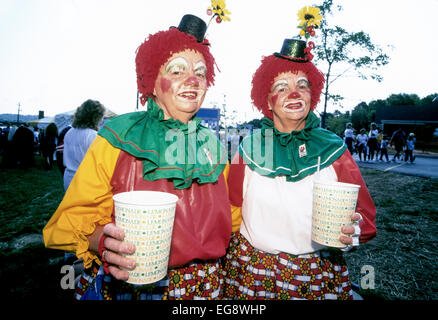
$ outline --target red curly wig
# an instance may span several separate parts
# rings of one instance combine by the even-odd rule
[[[214,84],[214,78],[215,74],[214,69],[215,61],[209,50],[209,44],[206,39],[201,43],[196,40],[193,36],[180,31],[176,28],[171,28],[166,31],[160,31],[149,36],[137,49],[135,62],[136,64],[137,84],[140,95],[140,100],[143,106],[149,97],[153,96],[154,85],[160,68],[173,54],[189,49],[196,51],[203,55],[206,62],[207,72],[206,78],[207,82],[207,88]]]
[[[305,73],[310,83],[311,95],[311,110],[314,110],[320,99],[320,96],[325,83],[325,76],[310,62],[300,63],[302,62],[295,62],[271,55],[263,58],[259,67],[253,75],[251,95],[252,101],[256,108],[264,114],[268,118],[272,120],[273,118],[273,112],[269,108],[267,99],[274,81],[275,77],[282,73],[289,72],[297,73],[299,70]]]

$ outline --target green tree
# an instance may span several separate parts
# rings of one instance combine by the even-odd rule
[[[420,100],[420,104],[422,105],[431,103],[435,98],[437,99],[436,102],[438,99],[438,93],[433,93],[435,94],[431,94],[425,97]]]
[[[325,0],[319,7],[324,18],[320,26],[320,34],[316,40],[316,45],[313,51],[317,59],[318,67],[324,71],[326,82],[324,94],[324,110],[321,116],[322,128],[326,125],[325,119],[326,117],[327,106],[330,101],[336,104],[344,98],[340,95],[331,93],[330,88],[334,81],[349,73],[361,78],[362,79],[373,79],[380,82],[382,78],[377,72],[378,68],[388,63],[389,58],[380,47],[372,43],[369,35],[363,31],[357,32],[349,32],[338,25],[332,26],[327,22],[328,15],[333,15],[333,0]],[[337,5],[336,10],[341,11],[342,7]]]
[[[420,99],[418,95],[416,94],[408,94],[402,93],[400,94],[392,94],[386,99],[387,105],[391,106],[404,105],[420,105]]]
[[[367,129],[368,127],[369,122],[368,117],[368,106],[365,102],[361,102],[352,110],[351,117],[351,121],[354,128],[358,131],[362,128],[363,128]]]
[[[327,128],[330,128],[331,131],[342,137],[346,128],[346,124],[351,121],[350,113],[348,111],[344,114],[339,111],[340,110],[334,110],[336,111],[332,114],[328,113],[326,118]]]

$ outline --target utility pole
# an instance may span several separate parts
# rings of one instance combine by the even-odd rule
[[[19,101],[18,106],[17,121],[18,124],[19,122],[20,107],[21,105]]]
[[[138,111],[138,107],[139,97],[139,92],[137,89],[137,93],[136,106],[136,111]]]

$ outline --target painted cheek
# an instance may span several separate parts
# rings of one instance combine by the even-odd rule
[[[163,92],[167,92],[171,86],[172,82],[170,80],[163,78],[161,78],[160,83],[161,91]]]
[[[288,97],[288,99],[296,99],[300,97],[300,94],[298,92],[294,91],[295,92],[291,92]]]
[[[276,94],[271,97],[271,102],[272,106],[276,106],[275,105],[278,99],[278,94]]]

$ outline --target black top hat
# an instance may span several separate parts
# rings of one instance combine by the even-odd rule
[[[207,29],[207,25],[206,24],[203,20],[196,16],[189,14],[185,14],[182,18],[180,23],[178,27],[179,30],[185,33],[189,34],[193,36],[197,39],[198,42],[203,42],[205,33]]]
[[[306,54],[305,50],[307,45],[306,41],[298,39],[285,39],[282,47],[280,53],[274,53],[274,55],[278,57],[296,62],[306,62],[310,61],[306,55]]]

